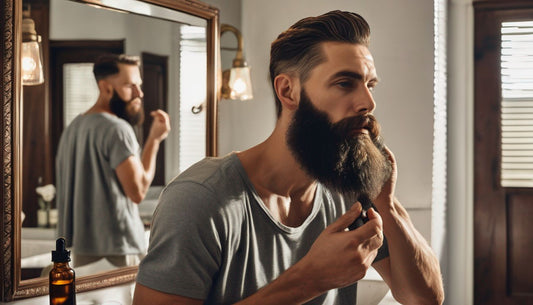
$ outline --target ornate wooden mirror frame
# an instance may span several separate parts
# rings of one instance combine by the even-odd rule
[[[1,300],[6,301],[43,295],[48,294],[48,278],[40,278],[21,281],[20,271],[21,253],[21,214],[22,179],[21,175],[22,163],[22,123],[20,65],[21,44],[22,0],[3,0],[1,6],[0,26],[2,30],[1,46],[0,50],[2,57],[0,68],[1,81],[0,85],[2,114],[0,121],[2,136],[2,145],[1,156],[3,173],[1,179],[2,189],[1,193],[3,205],[1,212],[1,221],[2,231],[0,239],[3,258],[0,268],[2,279]],[[206,106],[207,116],[206,155],[216,155],[216,127],[217,75],[219,39],[219,13],[217,9],[195,0],[140,0],[140,1],[182,12],[207,20],[207,94]],[[77,292],[92,290],[130,282],[134,280],[138,267],[128,267],[107,272],[79,278],[76,287]],[[99,4],[99,0],[79,0],[89,4]]]

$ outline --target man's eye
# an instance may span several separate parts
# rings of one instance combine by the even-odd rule
[[[354,87],[353,82],[347,81],[341,81],[337,82],[337,85],[342,88],[352,88]]]

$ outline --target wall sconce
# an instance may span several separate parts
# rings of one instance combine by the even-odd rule
[[[44,83],[44,77],[42,63],[42,57],[41,36],[36,33],[34,21],[30,17],[30,8],[29,5],[23,10],[22,33],[22,52],[21,57],[22,79],[22,85],[38,85]]]
[[[234,33],[238,42],[237,52],[236,56],[233,60],[232,69],[224,70],[222,74],[222,78],[221,97],[225,99],[240,100],[249,100],[253,98],[250,74],[250,67],[248,67],[243,57],[243,41],[242,36],[239,30],[231,25],[221,24],[220,36],[227,31]]]

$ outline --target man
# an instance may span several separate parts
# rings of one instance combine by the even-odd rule
[[[378,82],[373,60],[368,48],[370,27],[362,17],[354,13],[335,11],[316,17],[306,18],[293,25],[272,43],[270,73],[276,100],[278,119],[273,134],[262,143],[250,149],[223,157],[206,159],[193,166],[169,184],[162,194],[154,217],[148,254],[140,264],[133,304],[356,304],[357,283],[371,265],[379,272],[397,300],[405,304],[442,304],[443,290],[438,260],[422,236],[416,231],[405,210],[394,196],[397,173],[394,156],[381,142],[378,125],[371,114],[375,106],[371,91]],[[367,207],[370,198],[375,205],[366,212],[366,223],[357,219],[364,214],[358,199]]]
[[[156,156],[160,143],[167,137],[170,127],[168,115],[162,110],[152,111],[153,122],[140,157],[140,148],[132,127],[142,123],[144,118],[139,61],[136,57],[121,55],[105,55],[96,60],[93,70],[100,93],[95,104],[86,112],[75,118],[62,134],[58,148],[56,166],[57,200],[59,216],[58,235],[64,237],[69,245],[73,247],[73,257],[75,266],[81,266],[105,258],[116,266],[134,265],[138,263],[146,251],[144,227],[139,215],[137,204],[143,200],[154,177]]]

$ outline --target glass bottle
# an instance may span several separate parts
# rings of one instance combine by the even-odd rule
[[[65,241],[63,237],[56,240],[56,250],[52,252],[52,260],[54,264],[53,268],[50,272],[49,277],[49,285],[50,305],[76,305],[75,288],[75,271],[69,266],[70,256],[70,251],[67,251],[65,247]]]

